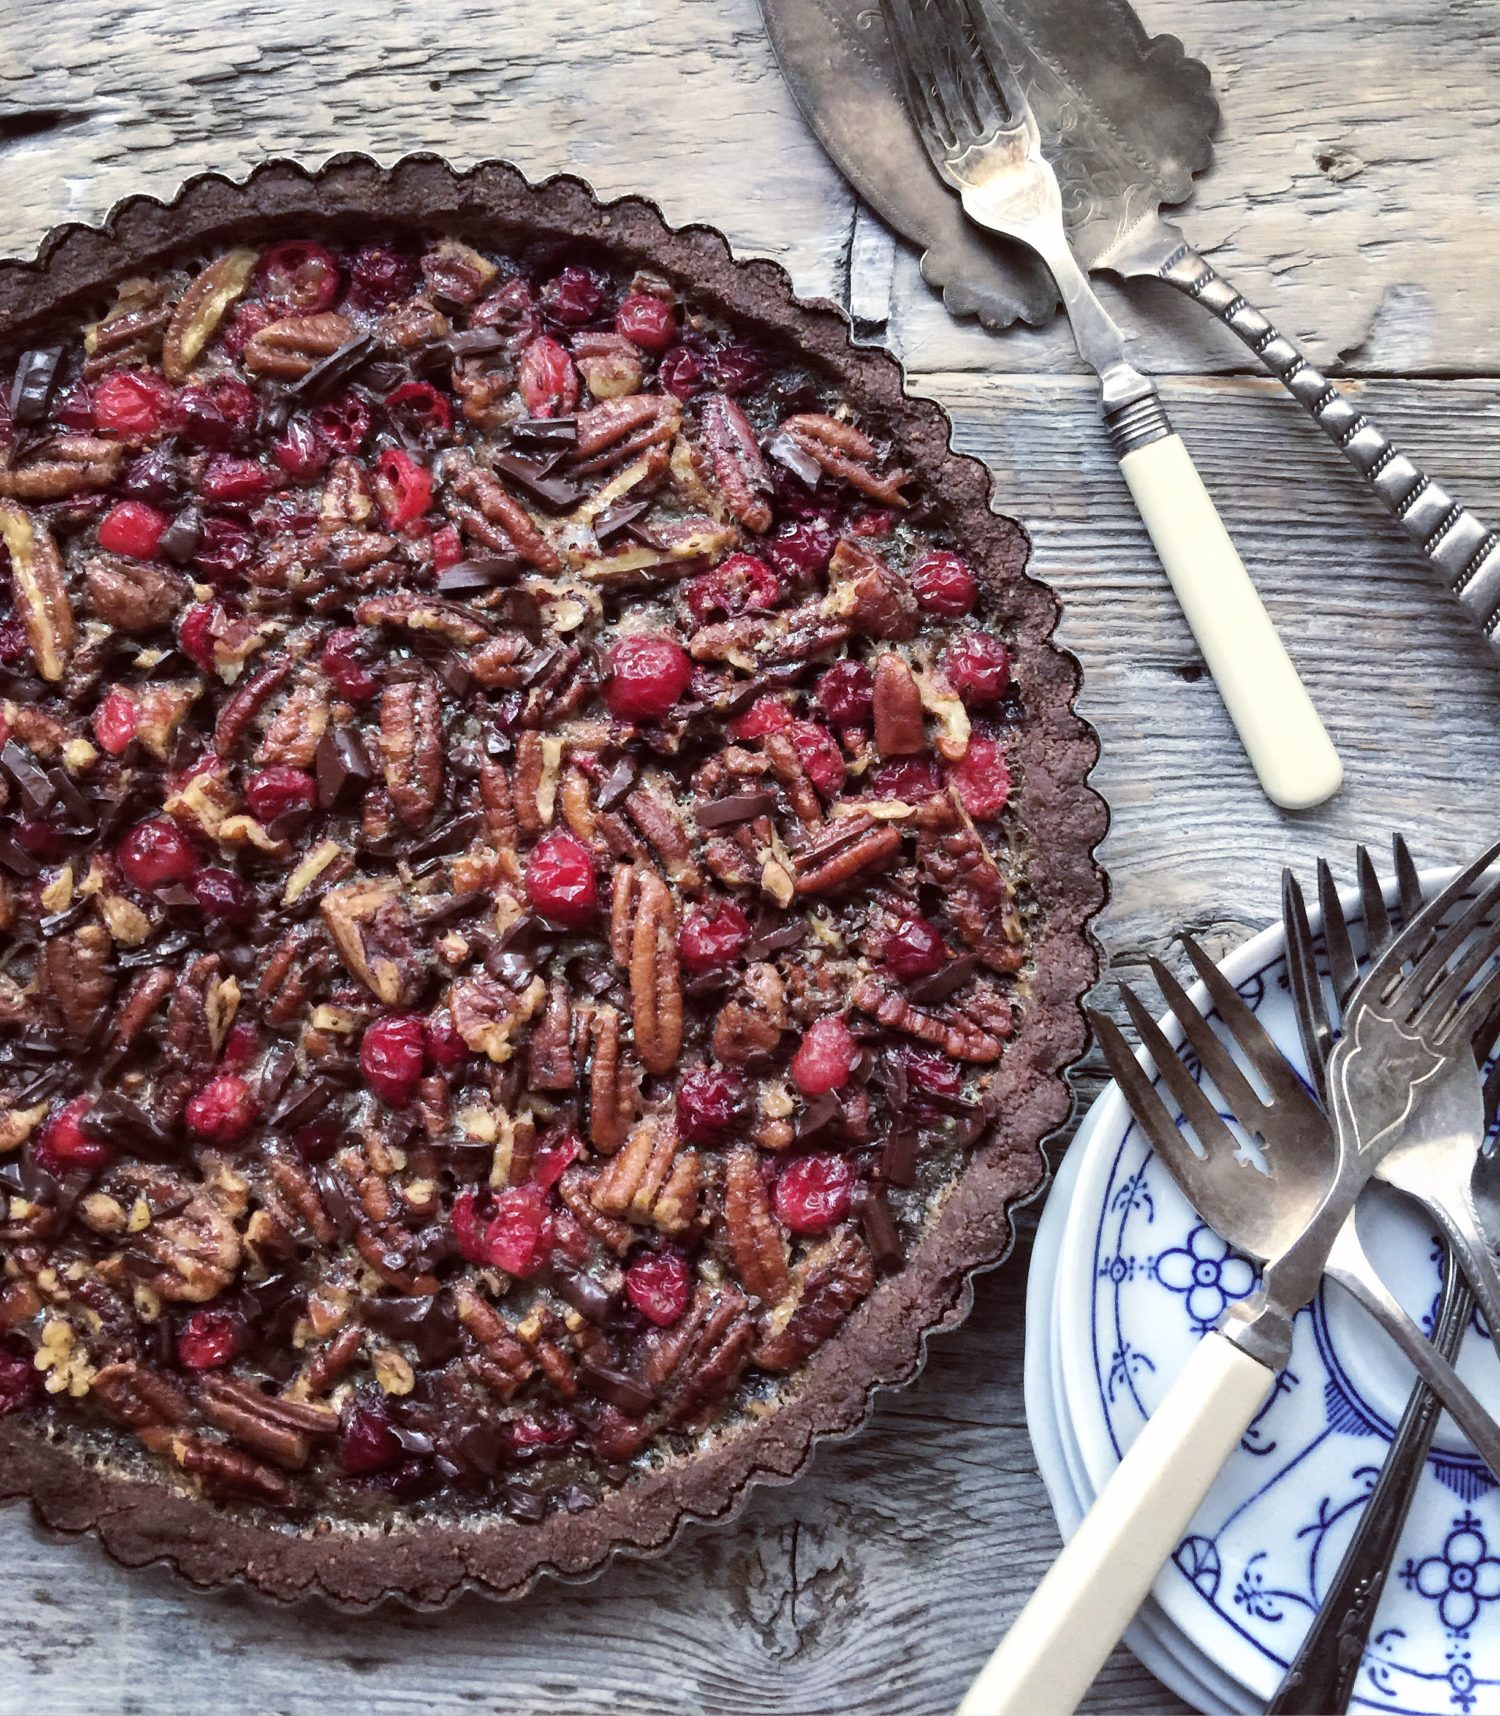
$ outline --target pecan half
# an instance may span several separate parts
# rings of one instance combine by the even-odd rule
[[[850,883],[869,872],[884,871],[899,851],[902,837],[896,827],[878,822],[864,811],[852,816],[838,819],[794,854],[795,884],[798,895],[811,895],[826,892]]]
[[[51,534],[44,524],[12,501],[0,500],[0,536],[9,554],[11,578],[17,609],[24,625],[37,671],[44,680],[54,682],[63,678],[75,641],[74,619],[68,599],[60,556]]]
[[[492,1062],[503,1063],[513,1055],[512,1035],[540,1011],[546,996],[546,987],[541,978],[534,978],[522,994],[487,976],[475,976],[456,982],[449,991],[448,1004],[454,1026],[471,1050],[485,1053]]]
[[[455,1314],[460,1324],[480,1349],[480,1358],[469,1357],[468,1366],[503,1401],[508,1401],[535,1372],[536,1365],[525,1347],[495,1309],[468,1282],[458,1281],[451,1288]]]
[[[741,1146],[729,1152],[725,1166],[724,1208],[727,1237],[736,1272],[748,1291],[770,1306],[779,1303],[790,1289],[791,1280],[784,1234],[773,1213],[755,1151]]]
[[[333,888],[319,901],[319,911],[346,968],[389,1007],[405,1007],[414,1004],[425,981],[425,965],[416,947],[410,915],[397,878],[363,879]]]
[[[234,751],[265,703],[289,676],[292,663],[285,658],[270,663],[253,674],[238,687],[220,711],[214,730],[214,751],[221,757],[227,757]]]
[[[919,1008],[887,979],[871,974],[860,980],[851,994],[851,1004],[872,1015],[882,1024],[937,1047],[954,1059],[986,1063],[998,1060],[1002,1050],[1002,1041],[995,1034],[949,1007],[938,1013]]]
[[[442,701],[434,681],[424,673],[420,678],[387,682],[380,695],[380,747],[386,788],[400,821],[408,828],[420,828],[429,821],[441,795],[443,774]]]
[[[250,1495],[273,1505],[285,1506],[292,1500],[291,1482],[280,1472],[238,1449],[193,1436],[177,1445],[176,1455],[184,1470],[200,1478],[210,1491],[231,1491]]]
[[[169,380],[179,383],[187,378],[230,305],[243,293],[254,273],[258,259],[257,251],[241,247],[227,252],[203,269],[188,286],[178,303],[167,328],[162,351],[162,368]]]
[[[135,1245],[159,1267],[147,1276],[147,1282],[161,1298],[176,1302],[202,1302],[214,1297],[232,1282],[239,1269],[242,1255],[242,1240],[230,1215],[210,1193],[203,1191],[186,1198],[182,1212],[156,1220],[136,1237]]]
[[[496,552],[511,550],[544,573],[561,570],[562,561],[525,507],[506,488],[495,475],[468,461],[451,466],[447,508],[464,533]],[[469,502],[467,506],[453,506],[453,502]]]
[[[19,500],[42,501],[59,500],[108,486],[115,478],[128,447],[124,443],[82,434],[53,436],[44,443],[40,458],[11,469],[0,469],[0,496]]]
[[[374,625],[385,624],[403,627],[414,632],[434,634],[456,645],[478,645],[491,638],[491,630],[473,611],[455,603],[409,591],[403,591],[363,599],[356,608],[355,617],[361,624]]]
[[[733,518],[750,530],[760,533],[768,529],[773,517],[769,498],[774,486],[750,422],[736,402],[720,392],[706,395],[700,406],[704,448],[715,481]]]
[[[243,362],[254,374],[286,380],[299,379],[324,358],[338,350],[352,339],[355,329],[346,318],[336,312],[325,311],[313,315],[285,317],[269,324],[254,334],[244,347]]]
[[[611,1154],[626,1141],[635,1115],[638,1073],[622,1053],[620,1015],[613,1006],[602,1006],[594,1010],[589,1023],[590,1042],[588,1116],[590,1142],[602,1153]]]
[[[146,632],[167,626],[188,597],[187,579],[165,567],[113,557],[95,556],[85,566],[85,597],[91,613],[120,631],[132,634]]]
[[[714,1055],[725,1066],[741,1065],[756,1055],[775,1053],[788,1020],[783,981],[773,965],[758,963],[747,968],[743,981],[745,999],[731,999],[720,1008],[711,1041]]]
[[[154,362],[161,350],[163,333],[173,313],[168,291],[164,284],[137,276],[119,283],[115,302],[105,317],[85,329],[83,379],[94,380],[116,367],[140,367]]]
[[[696,1211],[699,1181],[699,1161],[695,1151],[683,1150],[672,1123],[649,1116],[641,1121],[625,1146],[599,1174],[592,1191],[592,1204],[606,1214],[653,1225],[668,1234],[686,1230]]]
[[[801,1266],[796,1305],[780,1328],[763,1340],[754,1353],[755,1362],[766,1370],[787,1371],[797,1367],[831,1336],[857,1304],[868,1295],[874,1284],[874,1265],[868,1248],[857,1238],[846,1234],[824,1255]]]
[[[553,1091],[571,1089],[575,1081],[572,1030],[572,1008],[569,986],[565,980],[557,977],[549,986],[546,1007],[529,1040],[527,1064],[528,1082],[530,1088]]]
[[[711,1423],[720,1403],[736,1385],[749,1359],[755,1340],[754,1328],[740,1294],[727,1292],[714,1302],[677,1370],[679,1381],[667,1417],[671,1427],[692,1431]]]
[[[879,654],[874,669],[874,717],[877,748],[882,758],[916,755],[926,748],[925,718],[920,692],[909,665],[898,653],[886,651]]]
[[[781,432],[787,435],[828,473],[841,478],[857,489],[886,506],[902,507],[907,504],[899,490],[910,480],[910,473],[897,468],[881,478],[871,469],[878,452],[870,439],[852,425],[822,413],[792,415],[781,424]]]
[[[886,564],[869,546],[844,537],[837,545],[829,565],[830,594],[826,601],[829,611],[848,621],[854,631],[869,637],[899,641],[916,636],[920,615],[917,599],[907,579]]]
[[[638,872],[636,914],[632,931],[629,962],[634,1040],[640,1059],[649,1072],[660,1075],[671,1071],[681,1050],[683,1029],[683,1003],[677,949],[677,922],[671,891],[658,875],[644,867]]]
[[[650,447],[672,441],[682,425],[681,404],[669,394],[635,395],[607,399],[579,414],[573,469],[584,476],[625,463]]]
[[[45,942],[37,963],[37,975],[40,997],[75,1042],[87,1042],[114,996],[115,979],[109,964],[112,948],[111,937],[101,924],[87,922],[71,935],[56,936]]]

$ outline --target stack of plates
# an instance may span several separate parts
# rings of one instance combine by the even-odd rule
[[[1206,1500],[1125,1640],[1138,1658],[1181,1698],[1204,1713],[1241,1713],[1263,1707],[1295,1652],[1350,1539],[1404,1407],[1413,1376],[1379,1330],[1337,1287],[1328,1284],[1297,1320],[1292,1362]],[[1025,1384],[1027,1415],[1040,1467],[1063,1535],[1071,1533],[1203,1333],[1255,1284],[1255,1270],[1198,1220],[1131,1120],[1113,1085],[1097,1101],[1067,1153],[1038,1228],[1029,1284]],[[1471,1713],[1500,1710],[1500,1493],[1487,1469],[1445,1416],[1426,1466],[1371,1636],[1352,1707],[1358,1711]],[[1440,1284],[1441,1252],[1429,1226],[1396,1197],[1374,1186],[1361,1209],[1361,1234],[1393,1292],[1429,1330]],[[1291,1059],[1303,1066],[1284,970],[1284,935],[1279,925],[1236,951],[1222,968]],[[1463,1343],[1459,1372],[1491,1410],[1500,1409],[1500,1363],[1477,1322]]]

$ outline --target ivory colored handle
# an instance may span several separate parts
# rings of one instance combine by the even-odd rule
[[[1266,794],[1285,809],[1307,809],[1334,795],[1343,780],[1343,768],[1323,725],[1249,577],[1180,436],[1172,434],[1125,454],[1120,466],[1182,608]]]
[[[1142,1602],[1217,1475],[1271,1390],[1275,1374],[1215,1331],[1199,1345],[964,1698],[957,1716],[1071,1716]]]

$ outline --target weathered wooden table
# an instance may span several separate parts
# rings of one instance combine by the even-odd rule
[[[1090,391],[1062,327],[995,337],[949,319],[905,253],[854,202],[793,111],[749,0],[321,0],[75,0],[10,0],[0,12],[0,246],[25,254],[60,220],[97,221],[116,200],[213,167],[235,176],[272,153],[317,161],[338,150],[509,157],[535,176],[572,169],[606,194],[645,191],[675,220],[718,224],[743,252],[777,256],[803,290],[847,303],[953,413],[961,444],[991,464],[999,501],[1032,529],[1035,562],[1068,603],[1062,636],[1085,664],[1083,707],[1104,740],[1097,780],[1115,815],[1104,853],[1115,895],[1101,933],[1125,976],[1186,926],[1227,947],[1274,916],[1280,867],[1405,828],[1424,860],[1459,856],[1493,834],[1500,805],[1500,679],[1478,638],[1311,423],[1271,383],[1248,376],[1240,346],[1161,287],[1121,302],[1182,430],[1345,756],[1349,782],[1331,806],[1289,819],[1261,797],[1104,447]],[[472,1599],[441,1615],[356,1618],[191,1595],[159,1572],[119,1572],[91,1543],[42,1542],[19,1510],[0,1515],[0,1711],[302,1714],[351,1704],[378,1713],[503,1709],[510,1716],[583,1716],[583,1712],[915,1716],[948,1710],[1052,1556],[1058,1539],[1024,1429],[1020,1378],[1026,1233],[1008,1265],[983,1282],[964,1331],[935,1345],[925,1375],[791,1490],[762,1492],[732,1527],[698,1531],[660,1562],[619,1566],[588,1587],[547,1586],[507,1609]],[[1500,1],[1137,0],[1149,28],[1176,32],[1210,65],[1224,110],[1217,157],[1186,223],[1197,243],[1367,402],[1392,434],[1492,522],[1500,520],[1500,198],[1492,178],[1500,80]],[[1093,1692],[1093,1710],[1177,1708],[1155,1681],[1121,1652]]]

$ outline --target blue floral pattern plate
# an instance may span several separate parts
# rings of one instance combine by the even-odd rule
[[[1152,1593],[1162,1616],[1258,1703],[1269,1697],[1310,1622],[1379,1470],[1410,1387],[1411,1373],[1375,1326],[1335,1288],[1327,1286],[1297,1320],[1292,1363],[1211,1492]],[[1195,1345],[1227,1306],[1253,1289],[1255,1270],[1200,1222],[1131,1122],[1117,1090],[1110,1087],[1090,1117],[1056,1264],[1057,1391],[1089,1497],[1103,1484]],[[1500,1709],[1500,1494],[1484,1466],[1446,1418],[1440,1426],[1360,1673],[1354,1709],[1382,1712],[1479,1712]],[[1361,1234],[1394,1293],[1430,1327],[1439,1282],[1440,1252],[1428,1225],[1398,1199],[1376,1187],[1361,1212]],[[1235,952],[1223,968],[1277,1041],[1300,1063],[1279,925]],[[1477,1324],[1465,1342],[1459,1369],[1488,1405],[1500,1406],[1500,1381],[1492,1349]]]

